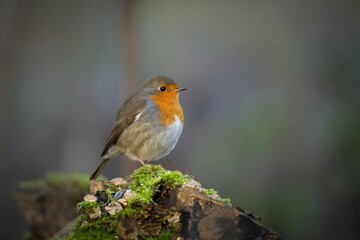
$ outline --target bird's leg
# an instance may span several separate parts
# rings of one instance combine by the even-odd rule
[[[136,155],[138,159],[138,160],[142,165],[146,165],[147,163],[147,161],[146,160],[142,160],[142,158],[137,155]]]
[[[166,167],[169,167],[171,163],[171,160],[170,159],[166,159],[165,162]]]

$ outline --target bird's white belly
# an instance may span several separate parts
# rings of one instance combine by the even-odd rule
[[[161,127],[153,130],[157,132],[155,133],[148,139],[144,143],[140,149],[139,149],[137,154],[142,160],[151,161],[157,160],[167,155],[175,146],[182,132],[183,127],[182,123],[178,117],[176,117],[176,120],[171,124],[166,127]],[[137,157],[130,153],[128,156],[133,159],[137,159]]]

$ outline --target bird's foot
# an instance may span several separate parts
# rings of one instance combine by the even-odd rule
[[[148,161],[147,160],[143,160],[138,156],[137,155],[138,159],[138,160],[143,166],[148,164]]]

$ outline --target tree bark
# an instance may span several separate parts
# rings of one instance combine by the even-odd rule
[[[73,228],[69,224],[77,215],[75,207],[85,194],[82,187],[74,183],[75,188],[70,188],[71,183],[61,187],[51,184],[45,184],[43,188],[36,187],[21,190],[15,194],[16,199],[20,208],[28,221],[30,234],[28,239],[47,239],[52,236],[54,240],[60,237],[67,239],[78,239],[81,234],[87,234],[80,239],[97,239],[93,237],[112,234],[109,239],[117,238],[122,239],[143,239],[147,237],[155,239],[162,234],[163,239],[211,239],[215,240],[258,239],[281,239],[277,233],[260,224],[258,219],[239,208],[233,207],[214,193],[209,195],[210,191],[202,188],[200,184],[194,180],[175,187],[164,180],[160,181],[153,190],[150,202],[131,205],[131,196],[137,196],[135,192],[129,189],[129,184],[124,179],[118,178],[110,181],[90,181],[90,194],[86,195],[81,203],[89,204],[91,211],[82,210],[82,216],[73,222]],[[155,171],[156,166],[146,166],[155,177],[161,176]],[[131,208],[132,214],[120,214]],[[92,204],[96,204],[96,212],[91,208]],[[172,172],[160,169],[159,171]],[[147,178],[148,174],[142,176]],[[120,197],[116,198],[117,193]],[[83,229],[92,229],[91,231]]]
[[[239,239],[281,239],[277,233],[261,225],[255,217],[238,208],[234,208],[199,191],[186,185],[174,190],[164,188],[159,191],[154,201],[158,208],[164,208],[181,213],[181,231],[173,236],[173,239],[226,239],[230,239],[234,240]],[[138,239],[139,234],[144,233],[143,226],[139,225],[137,220],[129,218],[120,218],[117,226],[120,239]]]

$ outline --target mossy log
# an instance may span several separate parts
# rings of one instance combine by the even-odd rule
[[[276,233],[260,224],[253,216],[237,208],[232,207],[225,203],[215,199],[201,191],[192,187],[187,186],[183,186],[175,189],[161,188],[153,200],[158,209],[167,209],[179,213],[180,224],[181,226],[180,230],[172,236],[172,239],[281,239]],[[120,239],[134,239],[147,233],[141,224],[138,219],[126,218],[119,218],[117,229]]]
[[[157,165],[147,165],[136,170],[132,175],[125,179],[117,178],[110,181],[99,180],[90,182],[90,194],[85,195],[84,201],[78,203],[77,208],[81,215],[72,226],[53,235],[53,239],[75,240],[88,239],[281,239],[275,232],[261,225],[258,219],[242,210],[231,206],[228,199],[221,199],[214,189],[205,189],[197,182],[190,177],[177,171],[168,171]],[[56,214],[53,220],[63,217]]]
[[[75,207],[78,202],[82,200],[83,196],[88,190],[89,183],[88,180],[88,176],[79,174],[62,174],[50,173],[43,179],[21,183],[18,190],[13,194],[21,211],[25,217],[28,225],[28,232],[24,234],[26,239],[47,239],[60,230],[79,215],[76,210]]]

